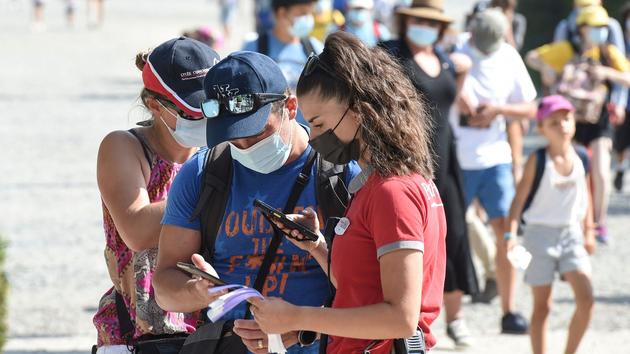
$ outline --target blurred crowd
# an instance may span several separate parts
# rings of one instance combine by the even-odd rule
[[[589,258],[597,244],[608,245],[613,237],[607,227],[608,204],[613,189],[622,192],[630,140],[629,98],[630,74],[630,4],[621,9],[606,9],[599,0],[575,0],[572,12],[556,26],[553,41],[521,55],[527,31],[527,18],[519,13],[517,0],[477,1],[457,31],[442,0],[255,0],[255,35],[241,45],[243,50],[263,54],[272,59],[281,71],[292,95],[299,94],[300,82],[319,53],[325,52],[331,34],[340,31],[356,36],[366,47],[383,49],[396,61],[423,100],[433,126],[430,141],[434,157],[434,183],[443,203],[447,226],[444,291],[442,299],[448,335],[459,349],[474,346],[474,340],[462,312],[463,296],[471,296],[472,302],[490,304],[498,295],[503,316],[497,322],[503,334],[530,334],[534,354],[544,353],[552,284],[557,274],[571,285],[575,295],[576,312],[569,326],[566,353],[575,353],[590,321],[594,302]],[[221,23],[188,30],[182,34],[217,49],[233,34],[239,0],[219,0]],[[525,271],[525,282],[532,287],[534,310],[529,320],[519,312],[515,291],[518,269]],[[546,138],[546,146],[524,157],[524,136],[536,133]],[[35,1],[35,21],[42,24],[44,1]],[[296,120],[305,125],[313,120],[304,114],[300,106],[295,107]],[[542,85],[537,89],[527,68],[540,73]],[[68,0],[68,21],[72,23],[73,5]],[[617,20],[607,10],[621,11]],[[174,132],[184,130],[178,119]],[[190,116],[199,111],[182,112]],[[98,17],[102,23],[102,8]]]

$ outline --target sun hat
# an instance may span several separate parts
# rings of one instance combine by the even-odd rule
[[[594,27],[607,26],[609,22],[609,17],[607,11],[601,6],[590,6],[581,8],[576,19],[576,25],[580,26],[585,25]]]
[[[413,0],[409,7],[401,7],[396,10],[396,14],[404,15],[432,20],[448,24],[452,23],[453,19],[444,14],[444,5],[443,0]]]

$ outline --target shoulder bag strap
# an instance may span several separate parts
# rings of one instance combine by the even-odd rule
[[[312,149],[302,170],[296,179],[283,211],[286,214],[292,213],[302,192],[308,183],[311,174],[311,170],[314,163],[316,154],[314,150]],[[275,231],[271,242],[266,252],[254,282],[254,289],[261,291],[263,287],[270,270],[271,265],[276,255],[279,246],[283,238],[282,233],[272,224]],[[251,313],[249,304],[248,302],[245,318],[249,318]]]

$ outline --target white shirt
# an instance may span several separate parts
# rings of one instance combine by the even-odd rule
[[[529,207],[523,214],[523,218],[528,225],[542,225],[554,227],[563,227],[573,225],[580,225],[586,215],[589,197],[586,184],[585,170],[582,161],[574,151],[573,166],[572,172],[568,176],[564,176],[557,172],[553,161],[547,152],[545,167],[540,184],[532,201]]]
[[[536,97],[536,90],[524,64],[518,52],[507,43],[503,43],[497,51],[489,56],[480,58],[467,42],[458,51],[471,57],[473,65],[463,87],[462,94],[466,96],[474,107],[484,103],[497,104],[504,104],[525,103],[532,102]],[[480,128],[462,127],[459,123],[459,115],[452,114],[450,119],[457,142],[458,157],[462,169],[469,170],[478,170],[512,162],[510,147],[507,140],[506,125],[505,117],[501,115],[494,119],[488,128]]]

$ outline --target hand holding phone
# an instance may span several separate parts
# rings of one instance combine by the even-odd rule
[[[177,262],[177,267],[182,270],[194,275],[198,276],[209,281],[215,285],[227,285],[224,281],[213,275],[207,272],[200,269],[193,264],[186,263],[182,262]]]
[[[280,228],[286,236],[302,241],[302,240],[295,238],[292,234],[292,230],[297,230],[304,238],[304,240],[313,241],[319,240],[319,236],[314,231],[302,224],[294,221],[289,218],[283,213],[275,209],[269,205],[257,199],[254,202],[254,206],[260,209],[269,222],[276,224],[280,224],[284,226]]]

